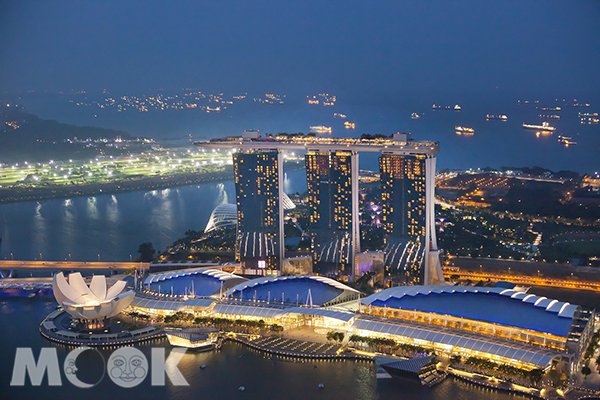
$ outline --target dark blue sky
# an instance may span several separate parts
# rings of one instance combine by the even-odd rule
[[[467,92],[484,94],[497,87],[503,92],[526,96],[594,95],[600,92],[600,0],[567,1],[529,0],[480,1],[289,1],[16,1],[0,1],[0,91],[91,89],[107,88],[118,91],[141,91],[160,88],[173,89],[184,87],[230,90],[332,91],[339,94],[393,95],[397,93],[440,92]]]

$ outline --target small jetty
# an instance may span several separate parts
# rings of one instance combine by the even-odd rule
[[[433,356],[421,356],[408,359],[382,358],[376,359],[377,370],[378,378],[397,377],[412,380],[420,383],[425,386],[431,387],[441,382],[447,377],[447,373],[437,370],[435,360]],[[383,374],[387,372],[387,377]]]
[[[165,332],[167,339],[172,346],[189,348],[198,351],[208,351],[220,348],[223,340],[218,329],[214,328],[189,328],[185,329],[166,329]]]

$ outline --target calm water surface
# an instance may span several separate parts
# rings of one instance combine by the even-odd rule
[[[51,344],[41,337],[38,331],[38,323],[56,307],[54,301],[32,300],[12,300],[0,302],[0,325],[2,329],[2,345],[0,349],[0,398],[5,399],[83,399],[90,400],[121,399],[168,400],[183,399],[292,399],[398,399],[459,400],[476,399],[499,400],[522,397],[492,391],[452,379],[448,379],[436,387],[429,389],[413,383],[397,380],[376,380],[373,364],[365,362],[312,362],[298,363],[272,358],[235,344],[226,344],[220,352],[186,354],[178,366],[189,383],[189,387],[176,387],[169,384],[164,387],[151,387],[148,376],[138,387],[127,389],[119,388],[107,376],[93,389],[80,389],[73,386],[63,377],[63,387],[33,387],[29,386],[14,388],[9,387],[16,347],[33,347],[36,356],[42,346],[56,346],[60,364],[70,349]],[[99,357],[85,351],[78,360],[78,378],[92,382],[100,378]],[[152,346],[168,346],[164,340],[138,346],[147,356]],[[112,350],[102,350],[102,356],[107,360]],[[236,390],[241,384],[247,388],[243,393]],[[321,390],[316,387],[322,382],[326,388]],[[206,364],[206,369],[199,369],[200,364]]]
[[[122,193],[118,194],[6,204],[0,205],[0,258],[62,260],[68,259],[94,261],[98,259],[108,261],[129,260],[130,255],[135,259],[138,245],[143,242],[152,242],[156,249],[164,250],[167,245],[182,237],[187,229],[204,230],[211,212],[219,203],[235,201],[235,189],[232,181],[220,183],[211,183],[160,190]],[[284,189],[287,193],[306,191],[305,173],[301,170],[293,170],[285,174]]]

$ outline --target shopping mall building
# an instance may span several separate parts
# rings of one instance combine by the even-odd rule
[[[262,320],[267,324],[277,324],[289,329],[301,326],[320,327],[368,337],[390,338],[399,343],[415,345],[441,355],[475,357],[526,369],[547,368],[555,364],[572,372],[579,368],[579,362],[593,332],[594,313],[579,306],[505,287],[441,286],[400,286],[386,289],[364,298],[357,290],[327,277],[315,276],[296,276],[262,277],[251,280],[215,269],[195,268],[149,275],[144,282],[144,289],[138,293],[131,307],[135,311],[151,314],[167,315],[179,311],[191,312],[198,316],[209,316],[231,319]]]

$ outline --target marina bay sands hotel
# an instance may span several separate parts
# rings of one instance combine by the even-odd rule
[[[323,275],[353,280],[361,254],[361,241],[359,203],[359,153],[364,152],[378,153],[381,184],[381,221],[385,233],[384,238],[383,260],[386,274],[405,284],[434,284],[443,282],[435,231],[434,202],[436,156],[439,150],[438,142],[411,141],[407,134],[397,133],[389,137],[351,138],[318,137],[299,134],[261,137],[257,131],[246,131],[242,136],[217,139],[195,144],[204,148],[233,150],[233,163],[238,220],[236,242],[236,257],[245,267],[260,270],[265,274],[279,275],[285,258],[284,233],[283,151],[304,151],[308,192],[308,201],[313,272]]]

